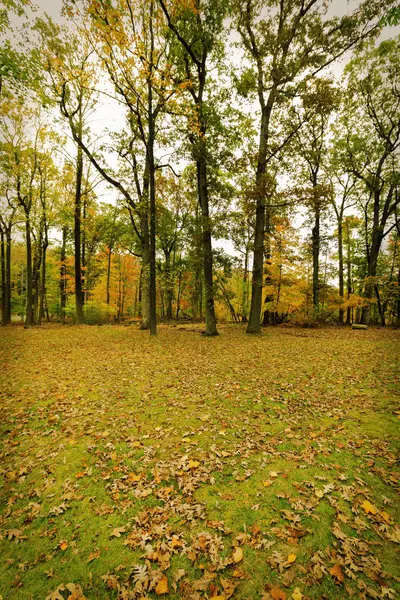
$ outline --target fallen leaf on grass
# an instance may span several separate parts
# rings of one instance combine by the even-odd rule
[[[243,559],[243,552],[242,548],[238,547],[237,547],[234,552],[232,557],[234,562],[234,563],[238,563],[242,561]]]
[[[284,591],[277,587],[272,587],[269,592],[273,600],[286,600],[286,594]]]
[[[61,541],[59,545],[59,546],[61,550],[65,550],[67,549],[69,544],[68,543],[67,541]]]
[[[126,528],[124,527],[117,527],[119,528],[114,528],[112,532],[110,533],[110,537],[117,537],[117,538],[121,537],[121,534],[126,532]]]
[[[67,586],[66,587],[71,593],[67,598],[67,600],[87,600],[83,593],[81,586],[79,584],[69,583],[65,585]]]
[[[159,580],[155,589],[156,594],[161,595],[161,594],[165,594],[169,592],[168,582],[168,578],[164,575],[163,575],[160,580]]]
[[[289,554],[287,560],[287,562],[291,563],[295,562],[296,558],[297,558],[296,554]]]
[[[303,595],[298,587],[293,591],[291,598],[292,598],[292,600],[302,600],[303,596]]]
[[[95,550],[97,551],[92,552],[89,556],[87,560],[88,563],[92,562],[95,558],[96,559],[100,557],[100,550]]]
[[[335,577],[337,581],[342,582],[344,581],[344,575],[341,567],[339,564],[335,564],[330,570],[330,574],[334,577]]]
[[[361,504],[361,506],[367,514],[370,513],[374,515],[378,513],[378,511],[376,507],[371,503],[367,500]]]
[[[52,592],[48,595],[47,595],[45,600],[64,600],[64,596],[61,593],[61,591],[65,590],[65,588],[64,584],[61,584]]]

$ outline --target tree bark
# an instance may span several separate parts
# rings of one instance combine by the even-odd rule
[[[111,265],[111,261],[112,251],[111,247],[108,248],[107,266],[107,270],[106,291],[106,303],[109,307],[110,301],[110,285]]]
[[[60,281],[59,285],[60,289],[60,312],[61,320],[62,324],[65,324],[65,318],[66,296],[66,266],[65,262],[66,258],[66,240],[67,230],[66,226],[63,226],[62,231],[62,242],[60,256]]]
[[[1,242],[1,290],[2,312],[2,324],[3,326],[7,324],[7,312],[6,277],[6,271],[5,248],[5,235],[3,229],[0,230]]]
[[[165,261],[165,269],[166,291],[166,318],[170,321],[172,318],[172,312],[173,290],[173,286],[171,268],[171,251],[167,249],[164,249]]]
[[[205,305],[206,336],[217,336],[218,334],[216,323],[214,300],[213,273],[212,239],[211,232],[211,222],[209,214],[208,189],[207,186],[207,169],[205,153],[206,152],[205,143],[200,141],[201,146],[200,155],[196,163],[197,168],[198,186],[198,194],[200,206],[202,214],[202,239],[203,261],[205,291],[206,307]]]
[[[40,302],[38,323],[40,324],[45,317],[46,295],[46,261],[48,242],[47,232],[45,232],[45,236],[43,241],[42,254],[42,270],[41,283]]]
[[[264,244],[265,220],[265,181],[267,160],[268,130],[271,109],[274,96],[271,91],[269,105],[262,107],[262,113],[259,142],[258,157],[256,179],[256,215],[254,237],[253,272],[252,273],[252,288],[250,312],[247,333],[260,333],[261,329],[260,319],[261,315],[263,278]]]
[[[313,270],[313,278],[312,282],[313,292],[313,303],[314,311],[318,311],[319,305],[319,264],[320,242],[320,208],[318,204],[315,208],[314,222],[314,226],[312,230],[312,248]]]
[[[343,248],[343,225],[342,218],[339,218],[338,223],[338,262],[339,290],[339,295],[343,302],[344,294],[344,271]],[[344,311],[341,306],[339,309],[339,316],[338,320],[340,325],[343,325],[344,317]]]
[[[26,262],[27,266],[26,277],[26,309],[25,328],[31,327],[33,322],[32,315],[33,304],[32,299],[32,251],[31,238],[30,217],[29,212],[25,211],[25,223],[26,245]]]
[[[346,234],[347,240],[347,298],[349,301],[352,291],[352,274],[351,251],[351,246],[350,229],[348,225]],[[347,310],[346,324],[351,324],[351,309],[348,305]]]
[[[77,149],[76,172],[75,205],[74,216],[74,245],[75,285],[75,296],[76,318],[76,324],[79,325],[84,322],[83,313],[82,286],[81,252],[81,209],[82,189],[83,167],[83,155],[81,147],[79,145]],[[81,139],[82,135],[82,120],[80,117],[79,126],[80,130],[78,134]]]
[[[150,307],[149,284],[149,234],[148,221],[147,202],[146,202],[148,190],[148,184],[145,183],[143,195],[143,200],[146,205],[142,207],[141,218],[141,250],[142,258],[140,300],[142,321],[141,322],[140,329],[144,330],[148,330],[150,325]]]

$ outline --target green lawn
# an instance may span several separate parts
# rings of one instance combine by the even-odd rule
[[[14,325],[0,330],[1,442],[0,465],[0,596],[3,600],[180,598],[187,599],[292,599],[396,598],[400,588],[399,555],[400,530],[396,523],[398,476],[395,460],[399,415],[399,331],[271,328],[260,336],[246,336],[242,327],[221,326],[219,338],[203,338],[194,327],[160,327],[157,340],[132,326],[22,328]]]

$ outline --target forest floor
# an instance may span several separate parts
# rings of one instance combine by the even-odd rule
[[[13,326],[1,329],[0,398],[0,598],[7,600],[87,600],[152,598],[187,599],[287,600],[366,598],[394,599],[400,591],[399,555],[400,530],[396,523],[396,491],[400,480],[394,463],[400,411],[399,364],[400,332],[379,330],[269,328],[261,336],[246,336],[241,326],[221,326],[219,338],[203,338],[194,327],[160,327],[157,340],[133,326],[42,327],[28,330]]]

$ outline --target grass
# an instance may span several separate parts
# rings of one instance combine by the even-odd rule
[[[100,600],[123,598],[229,598],[250,600],[291,597],[297,587],[305,600],[348,598],[395,598],[399,590],[398,545],[400,538],[396,510],[398,475],[395,464],[399,409],[398,332],[380,330],[356,331],[336,329],[306,330],[290,328],[270,329],[262,336],[246,336],[242,327],[222,326],[220,338],[206,339],[190,328],[161,327],[156,340],[133,327],[46,327],[27,330],[13,326],[1,330],[0,508],[0,595],[5,599],[31,600],[68,598],[73,593],[64,586],[73,582],[76,599]],[[243,549],[243,559],[233,560],[236,547]],[[163,595],[162,577],[167,576],[169,593]]]

